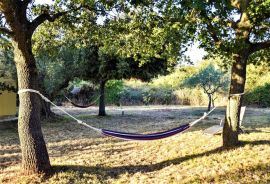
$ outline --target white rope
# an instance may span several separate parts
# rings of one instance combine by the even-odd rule
[[[20,94],[28,92],[35,93],[37,94],[45,101],[52,104],[55,107],[73,119],[77,122],[77,123],[94,130],[100,133],[102,132],[101,129],[91,126],[81,120],[78,119],[55,104],[50,100],[39,92],[39,91],[31,89],[22,89],[18,91],[18,94]]]
[[[96,131],[100,133],[102,133],[102,130],[98,128],[91,126],[87,124],[81,120],[78,119],[69,113],[67,112],[63,109],[55,104],[50,100],[39,92],[39,91],[31,89],[22,89],[18,91],[18,94],[20,94],[28,92],[36,93],[37,94],[45,101],[52,104],[55,107],[61,111],[66,114],[77,122],[77,123],[87,127]],[[217,108],[215,106],[214,108],[209,111],[210,112],[204,113],[204,115],[203,116],[196,120],[190,123],[189,122],[190,127],[193,126],[199,122],[204,119],[212,112]]]
[[[193,126],[199,122],[204,119],[212,112],[217,108],[216,107],[212,108],[209,112],[206,113],[205,112],[203,116],[196,120],[188,124],[191,126],[189,127]]]
[[[244,92],[242,93],[230,94],[229,93],[229,97],[234,96],[241,96],[245,94]]]

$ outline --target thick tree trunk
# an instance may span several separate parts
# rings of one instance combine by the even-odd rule
[[[19,113],[18,128],[22,154],[22,170],[25,174],[40,173],[46,173],[50,171],[51,167],[47,150],[45,142],[43,136],[40,123],[40,97],[36,94],[27,92],[19,95],[20,104],[19,109]],[[22,32],[14,37],[13,43],[16,67],[17,68],[18,84],[19,89],[38,89],[38,76],[36,64],[31,49],[31,37],[26,33]]]
[[[212,95],[211,94],[207,94],[208,96],[208,111],[212,110],[211,109],[212,99]]]
[[[105,105],[105,86],[106,82],[105,81],[101,81],[100,84],[100,93],[99,108],[99,114],[97,115],[102,116],[106,116]]]
[[[226,147],[230,147],[238,145],[239,143],[238,137],[239,123],[240,112],[242,103],[242,95],[238,95],[244,92],[246,76],[246,68],[248,56],[249,55],[248,51],[243,51],[242,53],[238,55],[235,59],[235,61],[232,66],[231,74],[230,95],[228,99],[228,103],[227,105],[225,122],[223,130],[223,146]]]
[[[42,100],[41,103],[41,118],[43,119],[52,118],[50,117],[55,117],[56,115],[51,109],[51,104]]]

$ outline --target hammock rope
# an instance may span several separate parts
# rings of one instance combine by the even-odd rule
[[[60,107],[55,104],[50,100],[39,92],[39,91],[32,89],[22,89],[18,91],[18,94],[27,93],[25,92],[35,93],[37,94],[45,101],[52,104],[53,106],[67,115],[74,120],[79,124],[89,128],[100,133],[102,132],[101,129],[94,127],[90,125],[89,125],[81,120],[78,119],[66,111],[64,110]]]
[[[63,96],[74,106],[80,108],[88,108],[96,104],[96,103],[99,99],[101,95],[98,96],[94,101],[87,105],[81,105],[74,102],[69,98],[65,95]]]
[[[47,102],[52,104],[53,106],[61,111],[77,122],[77,123],[93,130],[104,135],[114,137],[119,139],[130,140],[144,141],[149,140],[157,140],[165,138],[170,137],[179,133],[181,133],[187,130],[198,123],[199,122],[204,119],[211,113],[215,110],[216,107],[213,108],[198,119],[189,123],[182,125],[173,129],[161,132],[146,134],[129,133],[123,132],[110,130],[106,129],[102,129],[94,127],[78,119],[66,111],[62,108],[53,103],[53,102],[43,95],[38,91],[33,89],[22,89],[18,91],[18,94],[20,94],[28,92],[38,94],[41,98]]]

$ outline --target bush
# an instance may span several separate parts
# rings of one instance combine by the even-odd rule
[[[164,88],[154,88],[151,87],[144,89],[143,96],[143,100],[144,104],[148,105],[149,104],[163,104],[161,105],[170,104],[175,104],[176,97],[175,96],[172,89]]]
[[[107,82],[106,85],[105,93],[106,101],[107,104],[113,104],[120,105],[119,102],[120,104],[120,99],[124,88],[124,84],[122,80],[111,80]]]
[[[177,99],[177,103],[183,105],[206,105],[208,103],[208,99],[206,95],[204,95],[203,91],[201,89],[197,88],[190,88],[192,89],[186,88],[181,88],[183,89],[176,90],[175,93]]]
[[[246,94],[244,98],[244,103],[248,105],[255,105],[259,107],[269,107],[270,105],[270,83],[268,83],[262,86],[259,86],[254,89]]]
[[[121,93],[121,97],[120,101],[122,105],[139,105],[143,104],[143,93],[141,89],[139,88],[132,88],[125,86],[124,90]]]

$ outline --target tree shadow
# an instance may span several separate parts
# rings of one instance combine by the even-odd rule
[[[250,145],[254,146],[259,145],[270,145],[270,140],[260,140],[256,141],[244,141],[240,143],[238,147],[224,148],[220,147],[212,150],[197,154],[192,155],[188,155],[184,157],[168,160],[153,164],[139,165],[118,166],[116,167],[105,167],[99,166],[91,167],[80,165],[77,166],[73,165],[65,165],[61,166],[59,165],[53,166],[55,173],[66,171],[73,171],[81,173],[90,173],[102,176],[103,179],[113,178],[117,178],[122,174],[127,173],[131,174],[140,173],[147,173],[161,170],[169,166],[173,165],[177,165],[189,160],[202,157],[205,156],[209,156],[213,154],[220,153],[240,148],[245,146],[246,145]]]
[[[0,158],[0,170],[3,169],[4,169],[13,165],[16,165],[21,162],[21,156],[17,155],[8,155],[10,156],[6,156],[2,158]]]
[[[243,133],[245,134],[256,133],[270,133],[270,131],[263,130],[253,129],[246,129],[245,131],[245,128]]]
[[[0,122],[0,130],[3,131],[9,131],[13,133],[17,133],[18,131],[18,124],[17,120],[15,121],[10,121]]]
[[[266,175],[270,172],[270,168],[268,164],[256,164],[258,165],[254,165],[248,168],[248,170],[245,168],[240,168],[236,170],[234,170],[228,171],[223,174],[218,173],[220,174],[213,175],[209,174],[206,178],[200,178],[199,176],[195,175],[195,177],[187,182],[185,183],[224,183],[224,181],[227,181],[227,183],[269,183],[269,179],[268,181],[265,181],[265,178],[260,178],[261,175]],[[256,176],[259,177],[259,182],[258,181],[251,180],[253,179],[252,174],[254,174],[254,172]],[[249,173],[250,177],[248,178],[243,176],[243,174],[244,172],[246,176],[247,171]],[[235,181],[230,181],[230,179],[234,180]]]

